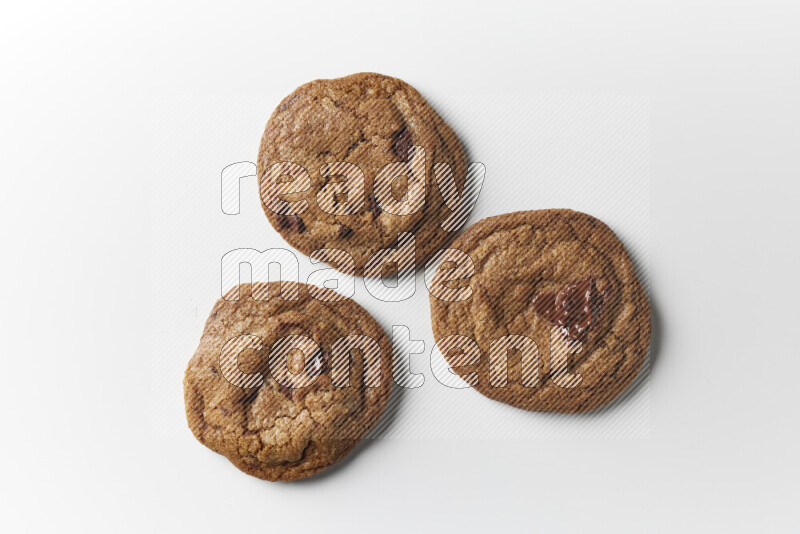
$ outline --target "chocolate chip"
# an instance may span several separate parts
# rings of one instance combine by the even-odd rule
[[[585,336],[593,324],[597,324],[604,312],[605,304],[610,300],[613,289],[610,285],[601,291],[597,288],[595,279],[590,277],[566,286],[557,293],[547,293],[536,296],[533,301],[534,312],[547,320],[564,328],[571,339],[579,339]]]
[[[406,162],[410,160],[411,156],[410,152],[413,148],[413,142],[411,134],[405,126],[403,128],[395,132],[392,136],[392,149],[395,155],[399,157],[402,161]]]
[[[573,339],[579,338],[588,330],[592,323],[592,312],[590,304],[592,297],[593,281],[590,277],[565,287],[559,292],[555,300],[558,321],[561,326],[567,329],[569,337]]]
[[[340,238],[345,238],[352,234],[353,233],[353,229],[345,225],[341,224],[339,225],[338,236]]]
[[[541,294],[534,298],[533,302],[534,312],[551,322],[556,322],[556,316],[557,318],[555,303],[556,294],[551,292],[552,293],[547,293]]]
[[[303,233],[306,228],[304,223],[302,219],[299,215],[294,214],[292,215],[278,215],[279,226],[283,229],[290,230],[297,233]]]

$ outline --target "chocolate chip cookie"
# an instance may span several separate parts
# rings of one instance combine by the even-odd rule
[[[455,260],[442,263],[436,273],[439,285],[450,290],[431,293],[431,309],[434,338],[453,371],[487,397],[530,411],[583,412],[595,409],[616,397],[630,384],[642,366],[650,344],[650,305],[622,243],[604,223],[586,214],[568,210],[543,210],[513,213],[484,219],[469,228],[449,247],[463,252],[450,257]]]
[[[442,228],[442,223],[451,213],[437,185],[437,175],[446,164],[453,187],[463,192],[466,172],[466,159],[461,143],[455,134],[415,89],[401,80],[374,73],[360,73],[336,79],[312,81],[298,88],[281,102],[269,120],[262,138],[257,163],[262,206],[272,226],[295,248],[308,255],[319,249],[334,248],[347,251],[355,259],[355,274],[362,275],[370,257],[381,249],[396,246],[401,233],[410,232],[415,237],[416,265],[422,265],[454,234]]]
[[[226,457],[242,471],[263,479],[287,481],[308,477],[341,460],[374,426],[385,408],[391,389],[391,344],[378,323],[358,304],[327,289],[302,284],[273,282],[241,285],[216,303],[207,322],[198,348],[188,365],[184,380],[184,396],[189,427],[200,442]]]

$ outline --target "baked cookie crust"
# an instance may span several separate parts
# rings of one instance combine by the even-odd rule
[[[335,79],[313,81],[298,88],[281,102],[268,121],[261,141],[257,164],[263,209],[271,224],[291,246],[307,255],[321,248],[344,249],[355,259],[355,274],[362,275],[369,256],[381,249],[396,246],[400,233],[413,232],[416,242],[416,265],[421,266],[452,237],[454,233],[443,230],[440,225],[450,213],[436,183],[434,164],[449,164],[458,190],[463,191],[466,172],[466,158],[460,141],[452,130],[413,87],[401,80],[375,73],[361,73]],[[375,179],[379,171],[389,164],[411,161],[414,145],[424,148],[425,197],[421,209],[408,215],[394,214],[381,209],[376,200]],[[363,199],[346,199],[360,202],[361,208],[355,213],[331,214],[331,205],[319,206],[318,194],[328,183],[342,181],[338,176],[322,176],[322,166],[343,161],[355,165],[363,172]],[[264,191],[276,185],[265,177],[268,169],[283,161],[300,165],[310,175],[310,189],[302,193],[280,195],[281,200],[294,201],[304,199],[309,203],[303,213],[286,215],[266,206]],[[408,181],[398,177],[391,189],[396,200],[402,200],[408,192]],[[346,202],[336,195],[322,203]]]
[[[377,422],[384,410],[392,387],[391,369],[392,347],[382,328],[364,309],[350,299],[331,302],[318,300],[311,295],[330,297],[333,291],[302,284],[283,282],[284,295],[280,293],[280,282],[241,285],[238,301],[236,288],[217,302],[210,314],[197,350],[188,365],[184,380],[184,395],[188,424],[196,438],[210,449],[225,456],[238,468],[248,474],[271,481],[287,481],[309,477],[344,458]],[[313,378],[313,383],[295,389],[275,379],[270,372],[270,350],[275,350],[275,342],[288,336],[307,336],[321,349],[310,357],[300,352],[300,371]],[[335,381],[331,351],[338,339],[355,335],[374,339],[379,349],[380,366],[370,367],[363,350],[349,351],[349,379],[345,387]],[[261,340],[249,350],[238,351],[238,369],[248,377],[250,388],[232,384],[223,350],[232,339]],[[285,358],[296,363],[298,350]],[[338,366],[338,371],[346,371],[346,364]],[[297,300],[289,300],[292,289]]]
[[[610,228],[593,216],[569,210],[542,210],[511,213],[485,219],[468,228],[450,247],[465,252],[474,263],[475,273],[470,279],[471,295],[462,302],[447,302],[431,295],[431,312],[434,337],[454,371],[462,377],[478,377],[473,387],[484,396],[527,410],[554,412],[586,412],[597,408],[617,397],[632,381],[643,364],[650,344],[651,330],[650,304],[636,275],[628,253]],[[535,342],[539,359],[531,358],[523,365],[522,350],[507,350],[506,385],[490,376],[490,355],[493,341],[508,335],[522,336]],[[480,362],[462,366],[463,354],[458,350],[444,351],[442,340],[453,335],[465,336],[475,341],[480,349]],[[570,344],[581,349],[574,354],[563,348]],[[552,344],[554,334],[560,335],[561,344]],[[555,363],[556,354],[561,359],[557,370]]]

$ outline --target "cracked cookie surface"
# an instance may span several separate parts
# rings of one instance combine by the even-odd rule
[[[344,249],[354,257],[356,274],[361,275],[370,256],[381,249],[396,246],[401,232],[413,232],[416,242],[416,265],[422,265],[454,235],[439,226],[450,213],[436,184],[434,164],[449,164],[458,190],[463,191],[466,172],[466,159],[461,143],[452,130],[413,87],[398,79],[374,73],[360,73],[337,79],[312,81],[300,87],[282,101],[267,123],[261,142],[257,165],[263,208],[271,224],[291,246],[308,255],[320,248]],[[411,161],[414,146],[424,147],[424,175],[425,197],[421,209],[408,215],[393,214],[379,208],[374,187],[376,174],[388,164]],[[290,162],[300,165],[310,175],[310,190],[279,196],[289,202],[305,199],[308,203],[304,212],[291,215],[278,214],[264,203],[264,190],[276,184],[265,179],[266,171],[279,162]],[[343,161],[355,165],[364,173],[363,198],[354,200],[334,194],[330,197],[318,195],[325,186],[343,179],[337,176],[322,177],[321,166]],[[358,201],[360,207],[345,214],[331,214],[331,205],[319,206],[318,197],[332,203]],[[410,181],[399,176],[391,187],[392,197],[401,202],[406,197]]]
[[[594,217],[570,210],[539,210],[513,213],[484,219],[468,229],[449,246],[467,253],[474,264],[475,272],[469,281],[472,294],[462,302],[446,302],[430,295],[433,335],[441,349],[443,340],[452,335],[466,336],[475,341],[480,350],[479,361],[466,361],[462,352],[446,345],[442,351],[455,372],[465,378],[478,378],[473,387],[485,396],[526,410],[558,412],[585,412],[603,405],[619,395],[632,381],[642,366],[650,344],[651,326],[650,305],[622,243],[606,225]],[[506,368],[502,357],[489,367],[493,341],[508,335],[522,336],[535,342],[538,355],[520,341],[506,352],[495,345],[495,354],[506,355]]]
[[[225,456],[242,471],[262,479],[286,481],[309,477],[342,459],[375,425],[384,410],[392,387],[391,370],[392,347],[382,328],[364,309],[349,298],[334,302],[316,300],[312,296],[328,298],[336,294],[331,290],[284,281],[281,296],[279,282],[241,285],[239,294],[236,287],[215,304],[207,322],[198,348],[188,365],[184,380],[184,395],[188,425],[197,439],[212,450]],[[287,351],[281,359],[270,357],[278,354],[281,344],[276,342],[288,336],[303,336],[313,342],[314,349]],[[373,339],[374,343],[339,352],[345,359],[331,359],[337,341],[348,336]],[[238,382],[230,370],[237,367],[249,382]],[[287,372],[308,379],[311,384],[296,382]],[[227,347],[236,347],[237,340],[251,341],[230,352]],[[290,300],[292,288],[298,299]]]

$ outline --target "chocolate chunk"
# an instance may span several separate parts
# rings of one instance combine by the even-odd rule
[[[585,336],[593,324],[598,324],[604,312],[606,303],[611,297],[612,289],[610,285],[601,291],[597,289],[595,278],[590,277],[566,286],[557,293],[547,293],[539,295],[533,300],[534,312],[547,320],[564,328],[571,339],[579,339]]]
[[[338,236],[340,238],[345,238],[352,234],[353,233],[353,229],[345,225],[341,224],[339,225]]]
[[[557,322],[556,305],[555,307],[556,294],[551,292],[552,293],[547,293],[541,294],[534,298],[533,302],[534,312],[551,322]]]
[[[405,126],[400,130],[395,132],[392,136],[392,149],[395,155],[405,162],[409,161],[411,158],[413,146],[413,141],[410,133]]]
[[[303,233],[306,228],[304,223],[302,219],[299,215],[294,214],[292,215],[278,215],[279,224],[281,228],[285,229],[290,230],[297,233]]]
[[[590,304],[592,297],[593,281],[590,277],[567,286],[556,295],[555,302],[558,323],[567,330],[570,338],[577,339],[584,335],[592,324],[592,312]]]

